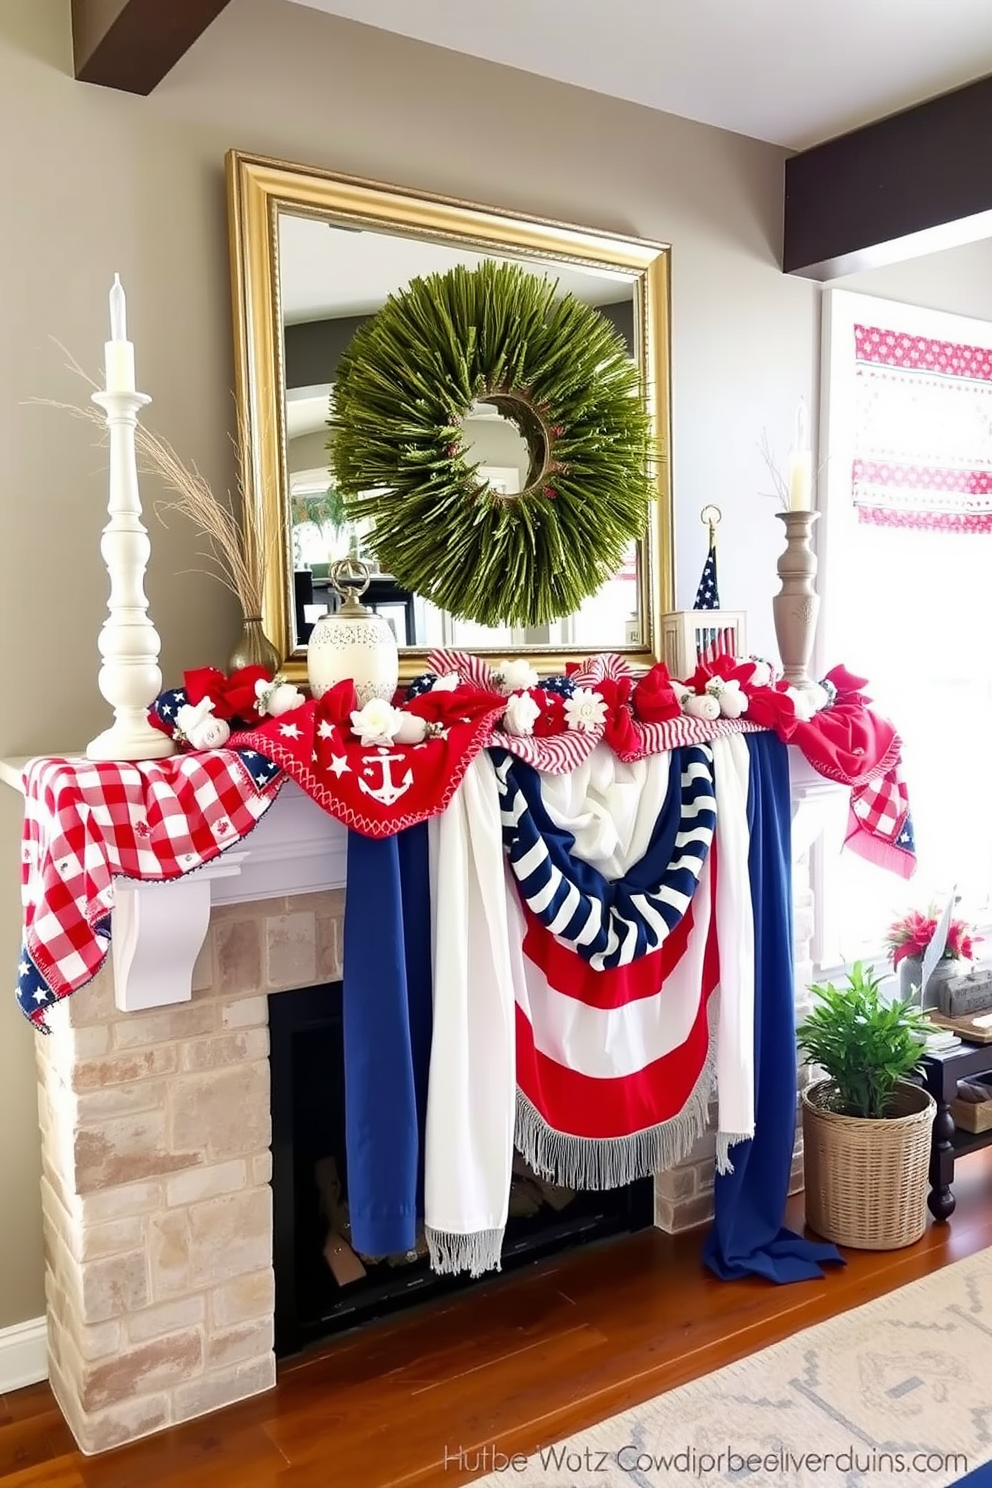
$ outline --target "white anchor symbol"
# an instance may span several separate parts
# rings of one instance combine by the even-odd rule
[[[405,793],[413,783],[413,771],[409,767],[399,783],[394,782],[391,774],[390,762],[403,762],[405,756],[381,751],[378,756],[367,762],[363,768],[363,774],[372,774],[374,764],[380,767],[382,775],[382,784],[375,790],[362,779],[358,779],[359,788],[372,798],[387,806],[391,805]]]

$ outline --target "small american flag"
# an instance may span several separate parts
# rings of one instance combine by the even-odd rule
[[[720,607],[715,537],[711,528],[709,548],[696,593],[693,609],[697,611],[719,611]],[[697,657],[700,662],[712,662],[722,653],[733,654],[733,630],[701,627],[696,631],[696,647]]]
[[[693,606],[694,610],[714,610],[720,608],[715,540],[711,537],[708,553],[702,572]]]

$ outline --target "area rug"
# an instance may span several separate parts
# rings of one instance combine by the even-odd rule
[[[921,1280],[812,1328],[526,1458],[497,1455],[494,1446],[474,1461],[466,1450],[462,1467],[489,1470],[479,1481],[488,1488],[667,1488],[731,1484],[748,1488],[945,1488],[968,1477],[968,1488],[992,1488],[992,1438],[992,1250],[986,1250]]]

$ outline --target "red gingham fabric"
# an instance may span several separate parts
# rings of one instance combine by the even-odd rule
[[[22,897],[26,946],[42,976],[60,999],[94,977],[106,954],[110,937],[97,928],[113,908],[115,876],[146,881],[172,880],[208,862],[249,833],[274,800],[284,776],[269,777],[261,787],[232,750],[180,755],[163,761],[127,763],[41,758],[30,761],[24,772],[26,801],[22,838]]]

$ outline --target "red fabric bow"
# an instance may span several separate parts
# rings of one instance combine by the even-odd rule
[[[315,702],[315,717],[320,737],[319,725],[323,722],[335,727],[349,723],[351,712],[357,710],[358,705],[354,682],[349,678],[334,685]]]
[[[674,690],[669,669],[665,663],[657,663],[633,688],[632,703],[636,717],[643,722],[655,723],[678,717],[682,710]]]
[[[899,758],[899,741],[894,725],[870,711],[866,705],[868,701],[862,691],[867,679],[860,678],[838,665],[826,677],[838,690],[834,704],[816,714],[809,721],[797,723],[793,731],[793,739],[816,769],[827,777],[853,787],[859,786],[893,766]]]
[[[640,753],[641,739],[635,724],[631,706],[633,683],[629,676],[619,678],[603,677],[596,684],[595,690],[602,696],[607,705],[603,739],[620,756]]]
[[[566,719],[563,699],[559,694],[548,691],[541,687],[529,688],[529,695],[537,704],[541,710],[533,725],[533,733],[535,737],[550,737],[563,733],[566,729]]]
[[[738,681],[743,689],[747,689],[755,669],[755,663],[749,660],[740,663],[727,654],[721,654],[712,660],[699,663],[695,671],[685,684],[697,694],[703,693],[708,682],[715,678],[725,681]]]
[[[456,721],[474,721],[493,712],[496,707],[505,706],[505,698],[500,694],[479,689],[470,684],[463,684],[452,690],[441,690],[426,692],[410,700],[405,706],[405,710],[430,722],[448,726]]]
[[[214,716],[232,723],[237,721],[247,725],[257,720],[255,683],[260,680],[272,682],[272,673],[266,668],[256,665],[236,670],[228,676],[216,668],[206,667],[184,672],[183,683],[188,702],[194,705],[209,697],[214,705],[213,710]]]

